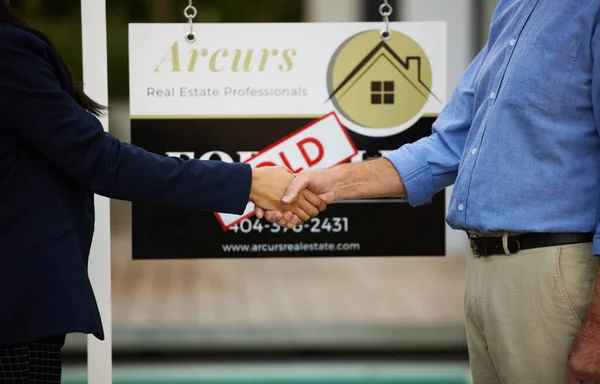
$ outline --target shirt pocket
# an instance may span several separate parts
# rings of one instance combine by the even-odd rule
[[[563,37],[555,33],[539,33],[527,39],[515,55],[512,70],[507,80],[514,86],[513,90],[509,93],[514,102],[516,107],[530,112],[548,116],[557,116],[562,112],[572,75],[578,55],[579,40],[571,37]]]

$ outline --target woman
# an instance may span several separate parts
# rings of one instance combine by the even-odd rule
[[[102,324],[87,273],[87,265],[94,225],[93,194],[143,203],[241,214],[250,200],[261,208],[293,211],[302,221],[316,215],[325,207],[319,198],[308,192],[294,205],[284,206],[280,200],[294,176],[285,167],[266,167],[254,170],[246,164],[179,159],[156,155],[129,144],[120,142],[105,132],[97,118],[105,109],[86,96],[44,34],[27,26],[12,13],[6,0],[0,0],[0,382],[28,382],[60,382],[61,371],[60,350],[66,334],[75,332],[93,334],[100,339],[104,339]]]

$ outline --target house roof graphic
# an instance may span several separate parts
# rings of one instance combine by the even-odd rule
[[[360,80],[374,65],[382,59],[386,60],[397,70],[400,75],[404,77],[413,88],[426,99],[431,95],[441,104],[440,100],[422,80],[421,75],[421,57],[417,56],[407,56],[406,60],[402,60],[389,46],[385,41],[381,41],[364,57],[332,92],[326,102],[330,100],[339,93],[343,88],[349,85],[346,92],[352,88],[356,82]],[[416,82],[408,76],[406,72],[410,70],[413,63],[417,66],[417,77]],[[385,53],[387,52],[391,58]]]

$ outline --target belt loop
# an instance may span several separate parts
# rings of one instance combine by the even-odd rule
[[[506,256],[507,255],[512,255],[509,249],[508,244],[508,238],[509,234],[508,232],[504,232],[502,238],[503,249]]]
[[[469,240],[470,246],[472,253],[475,258],[479,258],[481,255],[480,256],[480,251],[477,246],[476,241],[478,240],[478,236],[472,233],[468,232],[467,233]]]

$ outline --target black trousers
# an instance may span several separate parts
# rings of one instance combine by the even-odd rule
[[[60,383],[62,374],[62,362],[61,349],[64,342],[56,339],[49,339],[6,348],[0,348],[0,383],[5,384],[46,383],[50,384],[55,383]]]

